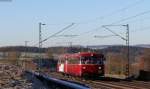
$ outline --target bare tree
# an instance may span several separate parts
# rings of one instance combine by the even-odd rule
[[[146,71],[150,71],[150,49],[145,49],[144,53],[141,60],[143,60],[144,65],[143,63],[143,69]]]
[[[8,55],[7,60],[13,61],[15,64],[18,64],[18,61],[20,56],[20,52],[14,51],[12,52],[8,52]]]
[[[49,59],[53,59],[53,53],[51,49],[48,49],[48,52],[47,50],[46,54]]]
[[[105,69],[106,71],[105,72],[106,74],[120,76],[125,75],[126,69],[125,71],[126,66],[125,68],[127,61],[126,60],[126,56],[120,53],[107,53],[106,58],[106,64]]]

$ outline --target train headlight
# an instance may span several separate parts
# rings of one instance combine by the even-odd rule
[[[86,67],[82,67],[82,69],[86,69]]]
[[[100,66],[99,69],[102,69]]]

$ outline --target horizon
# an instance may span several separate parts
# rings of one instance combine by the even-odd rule
[[[103,46],[126,46],[128,45],[118,44],[111,44],[109,45],[65,45],[51,46],[43,47],[41,48],[45,48],[58,47],[71,47],[69,46],[76,47],[90,47],[94,46],[92,47]],[[8,46],[0,46],[0,48],[7,47],[31,47],[40,48],[36,46],[32,46],[28,45],[29,46],[21,45],[15,45],[11,46],[12,45]],[[150,44],[137,44],[133,45],[130,45],[130,47],[134,46],[135,47],[144,47],[147,48],[144,46],[149,46],[148,49],[150,46]]]

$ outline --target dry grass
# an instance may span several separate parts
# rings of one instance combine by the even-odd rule
[[[108,53],[106,57],[105,73],[105,74],[119,77],[125,76],[126,72],[126,66],[127,62],[126,55],[125,55],[118,53]]]

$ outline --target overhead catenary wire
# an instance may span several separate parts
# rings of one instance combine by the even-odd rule
[[[150,26],[146,27],[144,27],[137,30],[133,30],[129,32],[131,33],[135,33],[136,32],[143,31],[150,30]],[[113,34],[109,35],[97,35],[93,36],[96,38],[107,38],[117,36],[115,35],[111,35]],[[121,33],[119,34],[123,34],[125,33]]]
[[[42,42],[46,41],[52,37],[53,37],[62,32],[73,26],[75,23],[73,23],[68,26],[57,32],[52,35],[41,41]]]
[[[57,36],[53,36],[56,37],[75,37],[79,35],[55,35]]]
[[[74,36],[78,34],[75,34],[74,32],[71,31],[75,31],[74,29],[76,29],[76,28],[79,24],[76,23],[74,24],[73,27],[71,27],[71,29],[63,31],[61,34],[58,35],[63,35],[63,37],[68,37],[66,36],[68,34],[69,37],[72,37],[74,35]],[[68,33],[68,32],[70,32]],[[73,34],[72,33],[73,33]],[[69,35],[70,35],[70,36]]]
[[[145,0],[138,0],[138,1],[134,3],[129,5],[126,7],[120,9],[116,11],[116,14],[117,13],[121,11],[126,10],[134,6],[134,5],[138,5],[137,4],[142,2],[143,1]],[[141,14],[146,14],[147,12],[144,13],[143,11],[143,13],[135,15],[135,16],[128,17],[120,20],[113,23],[111,24],[123,22],[124,21],[129,20],[136,17],[143,15]],[[100,27],[96,28],[96,29],[84,32],[77,36],[83,36],[81,35],[87,34],[91,32],[93,32],[102,28],[103,27]],[[109,13],[108,16],[111,16],[113,13],[115,14],[115,12],[114,12],[112,12],[111,15]],[[46,41],[48,39],[44,39],[42,42],[44,42],[44,40]],[[107,17],[107,15],[105,16],[103,17]],[[81,23],[76,23],[79,24]],[[50,36],[50,38],[51,38],[51,37]]]
[[[108,14],[107,14],[104,16],[99,17],[99,18],[104,19],[105,17],[109,17],[114,15],[115,14],[128,9],[137,5],[146,0],[137,0],[137,1],[126,6],[122,8],[112,12]],[[79,37],[81,34],[81,36],[85,34],[87,34],[94,31],[101,29],[101,27],[97,27],[99,28],[95,28],[94,30],[87,31],[80,34]],[[75,23],[78,24],[83,24],[81,23]],[[53,25],[58,25],[56,24],[50,24]],[[97,17],[96,19],[98,19]],[[66,24],[66,23],[65,22],[65,24]],[[45,38],[45,40],[46,40],[46,39]]]
[[[140,21],[138,20],[140,19],[135,19],[135,20],[126,21],[129,23],[134,23]],[[141,21],[145,21],[150,19],[150,17],[146,17],[141,19],[140,18]]]
[[[150,13],[150,10],[146,11],[145,11],[132,16],[125,18],[115,22],[111,23],[110,26],[114,24],[115,24],[128,20],[135,18],[139,16],[140,16]],[[121,37],[121,39],[126,40],[125,38],[118,34],[117,34],[113,31],[103,25],[102,27],[103,27],[111,32],[117,36]],[[131,31],[134,32],[136,31]],[[109,25],[108,24],[108,26],[109,26]],[[116,24],[116,26],[117,26],[117,25]]]
[[[100,18],[103,19],[107,17],[113,16],[113,15],[125,10],[126,10],[135,6],[143,2],[145,0],[137,0],[137,1],[126,6],[122,8],[117,10],[105,15],[106,16],[103,16],[95,18],[96,19]],[[98,30],[102,27],[97,27],[99,28],[95,28],[94,30],[87,31],[80,34],[79,37],[81,34],[81,36],[85,34],[87,34],[94,31]],[[56,24],[49,24],[52,25],[58,25]],[[81,23],[75,23],[78,24],[83,24]],[[64,23],[62,24],[66,24],[68,23]]]
[[[140,30],[132,30],[131,33],[133,33],[141,31],[150,30],[150,26],[146,27],[145,27],[138,29]]]
[[[66,30],[74,25],[76,23],[71,23],[71,24],[67,26],[59,31],[46,38],[39,43],[42,43],[53,37],[54,37],[58,34]],[[38,43],[34,45],[34,46],[38,45]]]
[[[117,35],[106,35],[100,36],[96,35],[93,37],[98,38],[106,38],[115,36]]]
[[[96,20],[102,20],[112,16],[126,10],[130,8],[134,7],[139,4],[140,4],[144,1],[146,0],[137,0],[137,1],[130,4],[124,7],[109,13],[99,17],[97,17],[94,19],[80,22],[77,24],[86,24],[92,22]]]
[[[140,16],[150,13],[150,10],[146,11],[145,11],[132,16],[122,19],[118,21],[116,21],[108,25],[112,25],[125,21],[130,20],[139,16]],[[99,27],[95,28],[97,29],[93,29],[89,31],[87,31],[83,33],[81,33],[81,35],[89,33],[94,31],[97,30],[101,29],[103,26]]]
[[[147,11],[146,11],[136,14],[132,16],[127,17],[120,20],[114,22],[108,25],[112,25],[120,23],[125,21],[132,20],[134,18],[145,15],[150,13],[150,10],[149,10]],[[83,33],[82,33],[81,37],[82,36],[91,32],[95,32],[95,31],[100,29],[104,26],[100,26],[102,27],[99,27],[93,30],[87,31]],[[125,38],[121,36],[121,39],[126,40]],[[145,0],[141,0],[139,1],[143,1]],[[118,35],[114,35],[117,36],[118,36]],[[109,37],[109,36],[105,36],[108,37]],[[119,35],[119,36],[120,36],[121,35]],[[111,37],[112,36],[110,36],[110,37]],[[104,37],[103,36],[103,38],[104,38]]]
[[[111,13],[101,17],[99,18],[105,18],[103,17],[111,16],[116,13],[120,12],[124,10],[126,10],[132,7],[133,7],[138,4],[144,1],[145,0],[138,0],[138,1],[129,5],[127,5],[127,6],[116,11],[112,12]],[[134,18],[145,14],[149,13],[150,11],[144,11],[146,12],[139,13],[133,16],[128,17],[112,23],[109,25],[111,25],[121,22]],[[92,30],[82,33],[82,35],[88,33],[92,32],[98,29],[102,28],[103,27],[99,27],[97,28],[93,30]]]
[[[145,11],[132,16],[122,19],[118,21],[116,21],[110,24],[111,25],[119,23],[125,21],[138,17],[146,14],[150,13],[150,10],[146,11]]]
[[[103,27],[115,35],[119,37],[124,40],[128,40],[126,38],[122,36],[111,30],[105,26],[101,26]]]
[[[83,36],[84,35],[92,32],[95,31],[99,30],[101,27],[97,27],[97,28],[84,32],[79,34],[79,36]]]

